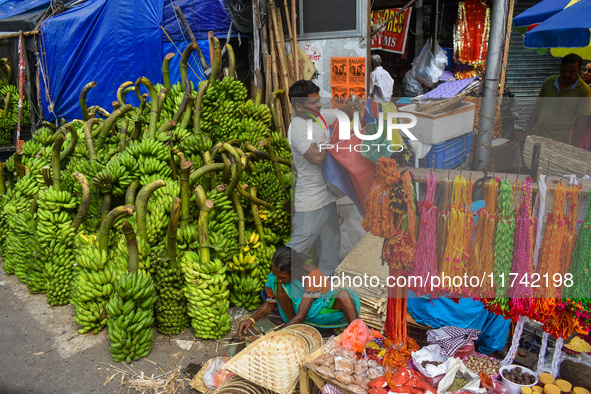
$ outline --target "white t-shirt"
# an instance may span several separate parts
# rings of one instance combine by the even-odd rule
[[[393,89],[393,80],[389,73],[380,66],[378,66],[371,72],[370,77],[370,96],[374,98],[375,101],[379,103],[384,102],[390,102],[391,100]]]
[[[322,124],[322,128],[315,120],[311,120],[312,132],[312,140],[308,139],[308,120],[298,117],[294,117],[291,122],[288,132],[288,140],[291,148],[292,158],[296,167],[297,175],[295,198],[295,211],[300,212],[307,212],[319,209],[337,200],[338,196],[330,190],[322,170],[322,166],[311,163],[304,157],[304,153],[308,150],[314,141],[318,146],[329,143],[330,139],[330,132]],[[325,120],[330,124],[328,119]]]

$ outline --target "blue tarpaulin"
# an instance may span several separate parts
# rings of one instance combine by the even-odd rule
[[[50,6],[50,0],[30,0],[26,1],[18,0],[0,0],[0,19],[4,19],[24,13],[28,11],[43,7],[46,8]]]
[[[145,76],[155,84],[162,81],[161,69],[163,56],[170,52],[177,53],[170,65],[171,82],[175,83],[179,77],[178,67],[181,55],[178,51],[183,51],[190,42],[180,22],[172,10],[172,5],[179,5],[197,39],[207,38],[207,30],[214,30],[216,37],[225,37],[231,20],[223,8],[223,0],[209,0],[205,1],[183,0],[168,1],[160,0],[89,0],[79,6],[44,21],[41,26],[42,33],[39,44],[42,65],[41,74],[41,97],[46,119],[64,118],[68,120],[81,117],[79,95],[83,87],[89,82],[96,81],[98,85],[87,94],[87,106],[98,105],[110,111],[112,101],[116,100],[116,89],[126,81],[135,81],[140,77]],[[189,77],[195,84],[205,76],[195,53],[190,62]],[[207,61],[209,57],[207,40],[200,40],[199,44]],[[137,99],[128,94],[130,104],[137,104]],[[168,37],[175,41],[173,46]]]

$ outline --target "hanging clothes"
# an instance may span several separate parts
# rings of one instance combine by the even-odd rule
[[[457,63],[466,63],[472,65],[484,65],[486,61],[488,44],[488,40],[490,25],[490,9],[485,0],[469,0],[459,3],[458,10],[458,16],[454,30],[454,58]]]

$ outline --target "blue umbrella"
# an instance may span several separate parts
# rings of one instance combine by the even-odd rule
[[[513,24],[518,27],[523,26],[540,23],[561,11],[567,6],[570,0],[544,0],[521,13],[517,16],[513,18]]]
[[[525,34],[524,39],[524,46],[527,48],[550,48],[553,56],[558,57],[562,57],[569,53],[576,53],[585,59],[591,59],[591,0],[580,0],[551,17]]]

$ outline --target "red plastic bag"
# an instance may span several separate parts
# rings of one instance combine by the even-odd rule
[[[469,343],[458,349],[454,355],[455,358],[459,358],[462,359],[467,356],[475,353],[475,346],[472,340]]]
[[[367,342],[370,339],[371,335],[367,327],[364,322],[360,319],[356,319],[350,323],[350,325],[346,328],[341,337],[342,346],[346,349],[354,352],[358,353],[362,351],[364,346]]]

